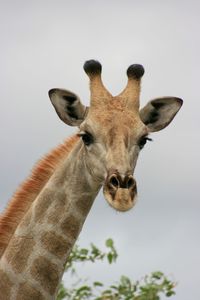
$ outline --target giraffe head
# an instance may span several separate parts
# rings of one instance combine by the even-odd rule
[[[90,107],[85,107],[81,102],[77,95],[67,90],[59,89],[53,89],[48,92],[52,103],[60,119],[69,125],[79,127],[79,135],[82,140],[83,159],[87,168],[94,179],[102,184],[105,198],[112,207],[120,211],[126,211],[133,207],[136,201],[137,193],[137,188],[136,181],[133,175],[139,153],[149,139],[148,135],[152,132],[158,131],[164,128],[172,121],[182,104],[182,100],[175,97],[165,97],[152,100],[143,108],[139,110],[140,81],[144,73],[144,68],[140,65],[136,64],[129,67],[127,71],[128,80],[127,85],[123,91],[117,96],[112,96],[104,86],[101,79],[101,72],[102,68],[100,63],[91,59],[84,64],[84,69],[90,80],[90,86],[91,96]]]

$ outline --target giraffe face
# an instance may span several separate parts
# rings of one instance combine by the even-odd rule
[[[93,178],[102,183],[105,198],[112,207],[120,211],[126,211],[132,208],[136,202],[137,194],[137,190],[136,181],[133,175],[139,153],[147,140],[148,130],[141,120],[132,113],[115,108],[102,114],[101,111],[91,110],[85,120],[80,126],[78,135],[82,138],[82,146],[84,153],[83,157],[84,157],[86,165]]]
[[[129,79],[127,86],[123,92],[117,96],[113,97],[105,88],[101,80],[101,66],[98,62],[90,61],[83,66],[90,78],[91,100],[91,104],[90,108],[84,106],[77,95],[69,91],[57,89],[50,90],[49,95],[52,103],[59,117],[69,125],[80,127],[78,134],[82,140],[81,148],[82,150],[82,157],[89,172],[93,179],[103,185],[104,196],[110,205],[117,210],[122,211],[126,211],[132,208],[136,202],[137,192],[136,180],[133,176],[138,156],[140,151],[148,140],[148,134],[165,128],[172,120],[182,105],[182,100],[174,97],[166,97],[153,100],[148,103],[143,109],[139,110],[140,77],[144,74],[144,68],[140,65],[133,65],[128,68],[127,73]]]

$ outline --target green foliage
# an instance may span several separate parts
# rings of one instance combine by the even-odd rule
[[[57,296],[57,300],[128,300],[160,300],[160,295],[165,295],[166,297],[170,297],[175,294],[174,289],[176,284],[170,280],[161,272],[157,271],[150,274],[139,281],[135,282],[125,276],[121,276],[120,280],[114,284],[106,288],[102,282],[95,281],[91,284],[85,284],[85,280],[79,280],[79,283],[74,284],[72,288],[65,288],[62,282]],[[106,261],[110,264],[116,261],[118,255],[112,239],[109,239],[105,241],[106,251],[102,251],[92,243],[88,249],[76,245],[71,253],[68,261],[66,265],[66,272],[76,273],[75,264],[79,262],[87,262]]]
[[[77,262],[91,262],[93,263],[97,261],[102,261],[106,259],[109,263],[110,264],[116,261],[118,255],[113,243],[112,239],[108,239],[105,243],[107,250],[108,251],[103,251],[93,244],[90,244],[90,246],[88,249],[84,248],[80,248],[80,246],[79,245],[75,245],[71,253],[70,254],[68,261],[66,265],[66,271],[70,271],[73,273],[77,272],[76,271],[75,266]]]

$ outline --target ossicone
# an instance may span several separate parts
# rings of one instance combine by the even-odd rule
[[[89,60],[85,62],[83,67],[85,71],[89,76],[92,75],[97,75],[101,74],[102,68],[101,63],[96,60]]]
[[[145,71],[143,66],[140,64],[133,64],[129,66],[127,70],[127,74],[128,78],[133,78],[137,80],[138,80],[143,76]]]

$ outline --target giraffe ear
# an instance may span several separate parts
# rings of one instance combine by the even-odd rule
[[[161,98],[155,99],[149,102],[148,102],[146,106],[140,110],[140,117],[142,121],[148,128],[150,132],[153,132],[158,131],[168,126],[175,116],[181,107],[183,102],[184,101],[179,98],[173,97],[165,97]]]
[[[67,90],[61,89],[51,89],[49,92],[49,96],[52,103],[60,119],[67,124],[71,126],[78,126],[82,123],[86,116],[89,108],[83,105],[77,95]]]

